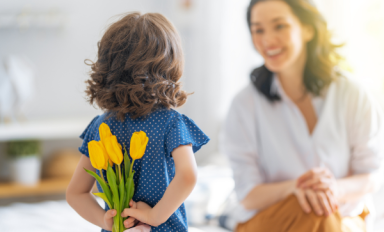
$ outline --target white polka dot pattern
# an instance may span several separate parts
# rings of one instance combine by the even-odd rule
[[[107,113],[95,117],[80,136],[83,140],[83,145],[78,149],[81,153],[89,157],[87,145],[90,140],[100,140],[98,129],[99,125],[104,122],[110,126],[112,134],[116,135],[118,142],[125,145],[128,149],[130,145],[130,138],[135,131],[144,131],[147,135],[149,139],[146,151],[143,158],[135,161],[133,168],[136,172],[134,177],[135,187],[134,201],[143,201],[153,207],[162,197],[167,187],[172,180],[175,174],[175,167],[171,152],[180,145],[192,144],[194,153],[210,140],[196,125],[191,119],[186,116],[181,114],[174,110],[160,109],[144,117],[133,120],[127,116],[124,122],[119,121],[113,117],[106,119]],[[152,227],[153,232],[162,231],[188,231],[186,214],[184,204],[182,204],[170,218],[164,223],[157,227]],[[97,184],[99,191],[102,191],[101,187]],[[106,204],[105,210],[109,209]],[[105,170],[102,175],[106,175]],[[96,172],[100,175],[99,171]]]

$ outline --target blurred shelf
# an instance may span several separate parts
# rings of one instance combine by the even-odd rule
[[[10,182],[0,182],[0,199],[11,198],[30,197],[51,196],[49,195],[65,194],[67,188],[70,182],[71,178],[49,178],[45,179],[42,179],[37,185],[33,186],[28,186]],[[96,181],[93,187],[92,192],[98,192],[97,188]]]
[[[86,118],[88,119],[57,120],[53,120],[37,121],[20,123],[6,124],[0,124],[0,142],[3,141],[23,139],[39,139],[43,140],[60,139],[70,139],[79,138],[80,134],[84,131],[87,125],[91,122],[92,118]]]
[[[52,178],[50,179],[44,179],[40,181],[37,185],[33,186],[29,186],[13,183],[0,183],[0,199],[3,198],[19,197],[36,196],[48,195],[65,193],[67,187],[70,181],[70,178]]]
[[[59,29],[63,27],[66,23],[67,19],[67,15],[62,12],[58,9],[50,9],[46,11],[32,11],[28,7],[15,11],[1,12],[0,15],[0,30],[9,29],[18,29],[22,30],[33,29]]]

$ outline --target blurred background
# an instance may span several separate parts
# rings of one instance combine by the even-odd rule
[[[98,229],[78,216],[65,202],[65,189],[81,154],[76,149],[83,143],[79,137],[92,118],[104,112],[86,102],[84,91],[90,68],[83,63],[85,59],[96,60],[97,44],[108,25],[116,20],[116,15],[133,11],[162,13],[175,25],[182,38],[186,63],[182,80],[185,91],[194,92],[179,111],[193,119],[212,140],[196,154],[199,171],[199,183],[187,202],[189,221],[195,231],[220,231],[220,214],[228,208],[227,203],[233,200],[233,181],[225,159],[218,151],[218,136],[222,122],[233,97],[238,92],[249,82],[249,74],[252,69],[262,64],[262,58],[254,51],[246,22],[246,10],[249,0],[115,0],[111,1],[93,0],[76,1],[72,0],[2,0],[0,4],[0,231],[22,231],[14,224],[22,216],[29,219],[30,231],[97,231]],[[384,108],[383,92],[384,85],[384,0],[315,0],[316,5],[326,18],[333,33],[335,42],[347,44],[340,51],[346,58],[343,68],[348,71],[372,92]],[[380,216],[384,218],[384,206],[378,203]],[[54,217],[47,212],[56,212],[62,217]],[[18,166],[24,173],[15,173]],[[63,221],[63,215],[69,220]]]

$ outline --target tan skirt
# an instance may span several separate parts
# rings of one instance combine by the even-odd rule
[[[235,232],[366,232],[366,227],[364,217],[370,213],[366,207],[361,215],[354,217],[346,217],[342,218],[338,212],[333,213],[327,217],[323,216],[316,216],[313,212],[306,214],[301,208],[295,196],[291,195],[285,199],[275,204],[257,214],[247,222],[238,224]]]

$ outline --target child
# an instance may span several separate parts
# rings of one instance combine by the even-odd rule
[[[116,210],[110,210],[105,203],[105,210],[99,206],[95,198],[91,193],[95,180],[92,176],[85,172],[83,168],[94,171],[100,175],[99,171],[92,167],[89,159],[88,144],[91,140],[100,141],[98,128],[102,122],[106,123],[111,129],[112,134],[116,135],[118,142],[128,148],[132,134],[136,131],[144,131],[149,138],[145,154],[141,159],[135,161],[133,168],[136,172],[134,176],[135,192],[129,208],[123,211],[122,217],[130,216],[124,223],[125,227],[129,228],[140,222],[151,225],[151,231],[188,231],[186,214],[183,202],[191,192],[196,182],[197,175],[194,153],[210,140],[195,124],[192,120],[172,109],[185,103],[188,94],[181,90],[179,81],[183,70],[183,57],[179,35],[173,26],[164,16],[154,13],[143,14],[133,13],[125,16],[110,26],[98,44],[98,58],[96,62],[91,64],[91,78],[87,82],[87,94],[90,104],[96,103],[105,113],[95,117],[80,136],[84,141],[79,150],[83,155],[68,187],[66,197],[69,204],[85,219],[92,223],[101,227],[103,231],[111,231]],[[98,183],[98,190],[102,191]],[[105,170],[103,174],[106,178]]]

